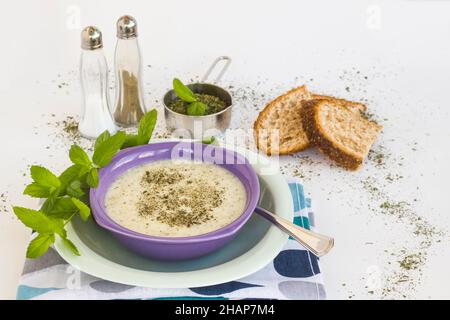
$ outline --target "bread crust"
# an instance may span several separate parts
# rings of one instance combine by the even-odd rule
[[[312,99],[319,100],[329,100],[349,106],[357,108],[360,112],[365,112],[367,111],[367,107],[364,103],[356,102],[330,96],[318,94],[312,94]]]
[[[259,133],[262,128],[262,123],[265,118],[272,108],[292,94],[301,91],[308,95],[309,93],[306,86],[304,85],[292,89],[276,98],[269,103],[259,114],[253,126],[255,138],[256,145],[258,149],[264,151],[268,155],[274,154],[271,149],[262,150],[262,147],[260,141],[260,137]],[[276,154],[282,155],[286,155],[291,154],[307,149],[309,146],[309,142],[305,143],[298,143],[290,148],[281,149],[280,148]]]

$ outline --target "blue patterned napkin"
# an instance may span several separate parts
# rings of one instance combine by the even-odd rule
[[[246,298],[263,299],[325,299],[325,293],[322,276],[317,257],[307,251],[291,238],[273,262],[257,272],[239,280],[217,285],[195,288],[171,289],[157,289],[131,286],[115,283],[91,276],[82,272],[78,272],[64,261],[52,248],[41,259],[33,260],[27,259],[24,268],[17,293],[17,299],[242,299]],[[289,180],[289,186],[292,194],[294,207],[294,223],[309,229],[314,228],[314,217],[311,208],[311,200],[305,197],[302,184],[297,180]]]

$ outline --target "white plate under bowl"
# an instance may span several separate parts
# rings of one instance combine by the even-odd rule
[[[267,265],[274,259],[287,242],[288,236],[254,213],[251,218],[233,241],[215,252],[206,256],[186,261],[169,262],[154,260],[142,257],[130,251],[116,240],[109,232],[101,228],[91,219],[87,222],[83,222],[79,219],[75,219],[67,225],[68,236],[78,248],[80,256],[75,255],[65,247],[61,240],[55,241],[55,247],[58,252],[69,264],[86,273],[106,280],[129,285],[159,288],[180,288],[199,287],[218,284],[239,279],[255,272]],[[252,164],[259,177],[261,188],[261,195],[259,205],[290,221],[293,219],[293,212],[291,194],[286,181],[278,171],[271,174],[263,174],[267,167],[267,158],[245,149],[236,148],[237,151],[254,160]]]

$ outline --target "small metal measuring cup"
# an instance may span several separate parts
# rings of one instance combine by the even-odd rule
[[[226,108],[220,112],[209,115],[199,116],[191,116],[178,113],[172,110],[168,106],[178,98],[173,90],[168,91],[163,98],[165,113],[166,128],[171,132],[176,131],[181,135],[188,133],[192,139],[201,139],[206,136],[212,136],[218,133],[223,133],[230,126],[232,107],[232,97],[228,91],[216,85],[220,80],[228,68],[232,60],[227,56],[219,56],[211,65],[199,83],[194,83],[187,85],[194,93],[203,94],[207,94],[215,96],[219,98],[226,103]],[[225,63],[215,80],[211,83],[206,83],[207,79],[220,61],[225,61]]]

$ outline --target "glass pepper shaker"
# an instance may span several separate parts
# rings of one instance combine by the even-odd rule
[[[141,60],[140,51],[137,39],[137,26],[136,21],[132,16],[125,15],[118,19],[117,24],[117,41],[115,53],[116,95],[114,111],[113,115],[117,124],[126,127],[132,126],[137,124],[146,111],[143,103],[141,81]]]
[[[80,59],[80,77],[83,100],[83,110],[79,125],[80,134],[85,137],[93,139],[99,136],[103,131],[108,130],[111,134],[116,133],[117,129],[111,114],[109,106],[108,81],[108,72],[107,63],[103,51],[102,35],[99,29],[92,26],[88,26],[82,30],[81,37],[81,43],[82,51]]]

